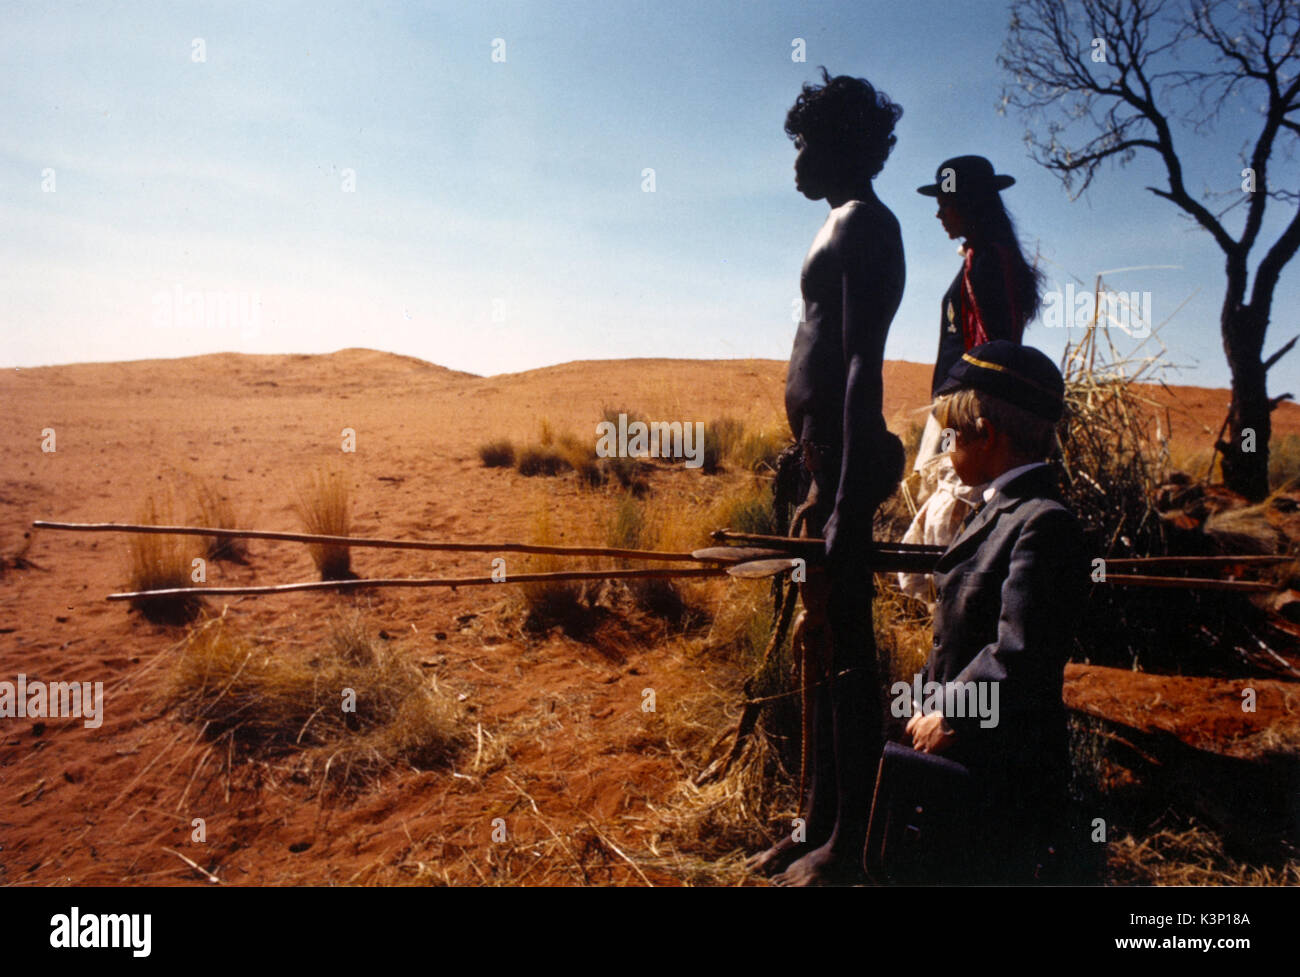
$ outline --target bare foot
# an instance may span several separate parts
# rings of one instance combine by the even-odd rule
[[[857,877],[853,866],[829,842],[824,845],[795,860],[786,870],[773,877],[773,883],[782,886],[798,887],[842,883],[852,881]]]
[[[785,869],[807,849],[807,843],[797,843],[787,836],[770,848],[747,859],[744,865],[747,871],[754,874],[770,875]]]

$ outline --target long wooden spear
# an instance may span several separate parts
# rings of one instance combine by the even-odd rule
[[[1300,559],[1295,555],[1267,555],[1229,556],[1215,555],[1213,556],[1167,556],[1120,558],[1105,558],[1105,566],[1108,573],[1112,570],[1139,569],[1167,569],[1196,568],[1213,569],[1217,567],[1230,567],[1235,565],[1252,566],[1269,566],[1282,564]]]
[[[443,587],[480,586],[492,584],[627,579],[708,577],[726,574],[739,579],[762,579],[793,570],[798,562],[790,558],[746,562],[725,566],[683,568],[577,571],[514,574],[507,577],[395,578],[356,579],[337,581],[312,581],[273,585],[171,588],[160,590],[115,593],[107,596],[110,601],[207,595],[252,596],[302,591],[405,587]],[[1111,585],[1124,586],[1227,590],[1243,592],[1270,592],[1277,589],[1274,585],[1256,581],[1236,581],[1207,578],[1189,578],[1108,574],[1103,582]]]
[[[692,553],[586,546],[563,546],[500,542],[474,543],[391,539],[186,526],[170,526],[112,523],[72,523],[37,520],[32,523],[34,528],[91,532],[113,532],[201,536],[221,538],[249,538],[362,547],[480,553],[507,552],[541,555],[594,556],[672,562],[693,561]]]
[[[1175,577],[1112,573],[1108,572],[1102,582],[1113,585],[1163,588],[1235,591],[1246,593],[1269,593],[1279,589],[1278,585],[1260,581],[1227,580],[1215,578]]]
[[[712,547],[688,553],[607,547],[542,545],[510,542],[471,543],[391,539],[204,527],[109,523],[71,523],[36,520],[33,528],[91,532],[116,532],[262,539],[350,546],[476,553],[510,552],[539,555],[598,556],[649,561],[727,563],[729,567],[718,566],[660,570],[568,571],[512,575],[507,577],[388,578],[301,582],[277,585],[184,588],[111,594],[110,601],[188,595],[255,595],[299,591],[388,587],[445,587],[476,586],[507,582],[532,582],[715,576],[727,573],[738,578],[760,578],[791,570],[798,564],[788,557],[806,555],[808,564],[816,566],[824,546],[823,539],[752,534],[721,530],[712,533],[714,539],[762,544],[762,547]],[[1292,561],[1294,556],[1174,557],[1120,558],[1107,561],[1107,570],[1216,568],[1220,566],[1277,564]],[[1104,582],[1125,586],[1230,590],[1245,592],[1269,592],[1277,588],[1266,582],[1184,577],[1168,577],[1108,572]],[[944,547],[884,542],[875,544],[869,567],[878,572],[929,572]]]
[[[718,529],[710,534],[712,539],[719,542],[740,542],[790,550],[807,549],[824,550],[824,540],[816,537],[792,537],[738,532],[728,529]],[[872,547],[878,551],[883,552],[942,555],[947,550],[944,546],[883,541],[875,541]]]
[[[221,538],[248,538],[365,547],[472,553],[513,552],[538,555],[593,556],[668,562],[732,562],[760,557],[736,546],[736,556],[724,556],[727,548],[717,547],[685,552],[586,546],[566,546],[500,542],[479,543],[409,540],[205,527],[115,523],[74,523],[37,520],[32,523],[34,528],[90,532],[114,532],[203,536]],[[1267,566],[1296,561],[1296,555],[1166,556],[1105,559],[1107,570],[1215,568],[1219,566]],[[765,557],[805,550],[816,554],[824,548],[824,540],[813,537],[791,537],[745,533],[722,529],[711,534],[715,540],[762,544]],[[872,545],[879,555],[905,554],[918,556],[941,555],[946,548],[939,546],[878,541]],[[903,567],[881,566],[881,570],[912,570],[912,566]]]
[[[727,567],[694,567],[690,568],[644,569],[597,571],[568,571],[514,574],[504,577],[394,578],[356,579],[337,581],[312,581],[275,585],[246,586],[186,587],[144,591],[113,593],[106,597],[111,601],[210,595],[256,595],[319,590],[344,590],[391,587],[447,587],[454,590],[458,587],[511,583],[533,583],[590,580],[666,578],[719,576],[728,573]]]
[[[1297,554],[1271,554],[1267,555],[1231,555],[1126,557],[1104,558],[1107,571],[1137,569],[1186,569],[1199,568],[1210,569],[1240,565],[1247,566],[1266,566],[1283,564],[1300,560]],[[793,553],[806,549],[817,550],[824,547],[824,540],[816,537],[792,537],[745,533],[722,529],[710,533],[714,541],[747,543],[784,553]],[[881,554],[943,555],[946,548],[942,546],[875,541],[872,547]],[[724,547],[717,547],[707,552],[721,552]]]

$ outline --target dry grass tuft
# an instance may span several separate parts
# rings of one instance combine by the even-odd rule
[[[528,477],[539,476],[555,476],[569,469],[570,465],[563,452],[554,446],[541,446],[533,445],[520,450],[516,456],[515,463],[516,470],[522,475]]]
[[[686,551],[699,547],[703,533],[687,543],[674,533],[682,529],[683,509],[678,500],[665,496],[644,500],[631,490],[617,497],[607,524],[605,544],[612,547]],[[613,594],[627,594],[636,610],[665,625],[672,634],[695,629],[709,620],[710,591],[705,582],[662,578],[651,578],[611,584],[607,590],[612,592],[608,602],[617,608],[619,602]],[[618,560],[620,566],[633,567],[634,561]]]
[[[789,434],[782,428],[774,427],[756,432],[746,433],[734,450],[733,456],[738,467],[755,474],[771,475],[775,473],[777,458],[791,441]]]
[[[520,626],[525,635],[540,635],[554,630],[591,645],[610,659],[621,660],[628,651],[694,629],[707,620],[698,591],[689,588],[689,582],[661,579],[637,580],[551,581],[520,584],[514,595],[521,614]],[[658,510],[669,502],[645,503],[629,492],[601,499],[605,517],[585,520],[564,539],[556,532],[553,498],[543,497],[533,519],[531,541],[545,545],[560,543],[663,549],[665,543],[656,537],[656,526],[666,516]],[[529,555],[523,565],[525,572],[542,573],[582,568],[555,555]],[[623,559],[598,559],[584,562],[584,567],[596,569],[630,568],[642,565],[636,561]]]
[[[773,603],[770,587],[759,581],[730,581],[725,598],[718,607],[702,648],[712,656],[719,656],[751,670],[760,664],[772,629]]]
[[[647,528],[646,505],[631,494],[623,494],[617,500],[607,526],[605,545],[614,548],[636,549],[646,547]],[[628,561],[620,561],[629,565]]]
[[[586,487],[599,487],[606,482],[606,470],[596,455],[594,442],[587,443],[572,434],[564,434],[557,441],[558,450],[568,467],[576,473],[579,485]]]
[[[186,720],[202,724],[209,740],[227,740],[230,760],[271,760],[293,755],[295,779],[320,787],[357,788],[402,763],[422,770],[446,765],[467,741],[456,702],[446,693],[439,693],[396,644],[378,638],[360,617],[338,620],[326,643],[307,650],[271,647],[240,634],[224,617],[211,619],[192,633],[176,663],[169,700]]]
[[[294,508],[306,532],[313,534],[337,536],[349,536],[351,531],[350,512],[350,489],[343,473],[316,471],[298,490]],[[323,580],[343,580],[356,578],[350,567],[350,548],[343,544],[309,544],[309,552]]]
[[[220,494],[211,484],[199,483],[194,488],[196,515],[193,520],[195,525],[223,529],[238,529],[238,521],[233,503],[229,496]],[[222,560],[243,564],[248,562],[248,540],[244,539],[220,537],[207,537],[205,541],[206,555],[209,560]]]
[[[557,626],[570,633],[585,633],[589,608],[584,598],[585,582],[563,581],[525,582],[517,589],[525,609],[524,628],[532,633],[545,632]],[[533,520],[532,542],[538,545],[557,545],[559,540],[551,515],[552,503],[545,499],[537,510]],[[524,572],[535,573],[555,572],[566,568],[561,557],[554,555],[534,555],[527,558]]]
[[[496,439],[480,445],[478,452],[482,464],[486,467],[513,467],[515,460],[515,451],[513,443],[507,439]]]
[[[706,424],[704,428],[704,442],[702,456],[702,471],[706,474],[715,474],[725,460],[729,458],[739,445],[744,435],[744,425],[734,418],[723,417]]]
[[[134,591],[187,588],[192,585],[193,560],[201,555],[197,537],[140,533],[129,537],[129,588]],[[179,625],[194,621],[203,606],[202,600],[197,594],[177,597],[153,597],[136,599],[131,604],[153,623]],[[136,523],[152,525],[174,525],[172,500],[169,494],[161,503],[150,495],[136,519]]]
[[[723,497],[718,508],[721,521],[714,527],[723,526],[737,532],[758,534],[779,535],[783,532],[774,510],[770,485],[760,480],[753,480],[732,493]]]
[[[1269,514],[1273,497],[1256,505],[1210,513],[1202,527],[1206,536],[1211,539],[1219,552],[1227,554],[1249,554],[1268,555],[1286,552],[1287,539],[1284,533],[1270,523]]]
[[[742,421],[728,417],[716,419],[705,426],[702,470],[707,474],[715,474],[726,463],[731,463],[738,469],[752,474],[771,475],[775,473],[777,458],[791,440],[783,427],[775,426],[757,431],[748,431]]]
[[[611,478],[617,482],[620,487],[639,497],[649,494],[650,486],[643,474],[647,467],[642,461],[636,458],[615,456],[601,459],[601,467],[607,479]]]
[[[624,407],[614,407],[606,405],[601,408],[601,421],[611,423],[617,429],[620,422],[620,415],[625,415],[628,426],[636,422],[649,424],[648,416],[640,412]]]
[[[1284,437],[1275,439],[1269,447],[1269,481],[1272,488],[1279,489],[1300,478],[1300,434],[1288,434]]]

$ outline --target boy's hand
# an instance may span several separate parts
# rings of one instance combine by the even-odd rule
[[[911,736],[914,748],[922,752],[938,754],[943,752],[951,745],[956,735],[945,728],[943,714],[936,712],[926,715],[916,712],[907,723],[906,732]]]

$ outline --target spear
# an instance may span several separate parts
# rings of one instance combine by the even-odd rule
[[[107,600],[118,601],[191,596],[244,595],[253,596],[301,591],[332,590],[349,590],[397,587],[447,587],[454,590],[459,587],[509,583],[540,583],[589,580],[669,578],[720,576],[728,572],[727,567],[694,567],[688,568],[611,570],[603,571],[568,571],[516,574],[498,577],[394,578],[357,579],[338,581],[311,581],[274,585],[246,586],[184,587],[108,594]]]
[[[1134,573],[1117,573],[1113,571],[1207,570],[1214,571],[1241,566],[1249,568],[1275,566],[1297,561],[1300,557],[1294,554],[1263,555],[1155,556],[1151,557],[1103,558],[1107,581],[1114,577],[1129,586],[1184,586],[1206,589],[1268,591],[1278,589],[1269,583],[1190,577],[1159,577]],[[711,533],[713,540],[755,544],[762,546],[723,546],[694,551],[697,557],[707,553],[712,558],[721,558],[729,549],[745,556],[736,562],[773,560],[794,555],[812,555],[814,560],[824,555],[824,539],[810,537],[792,537],[745,533],[722,529]],[[945,547],[880,541],[872,544],[874,552],[868,556],[868,566],[877,571],[932,572],[937,559],[945,552]]]
[[[813,537],[792,537],[738,532],[728,529],[720,529],[711,533],[711,538],[718,542],[733,542],[749,543],[787,550],[810,550],[816,552],[824,552],[825,539]],[[875,541],[872,548],[882,552],[942,555],[947,548],[943,546],[883,541]]]
[[[247,538],[360,547],[479,553],[511,552],[538,555],[593,556],[677,562],[693,560],[691,553],[603,547],[527,544],[515,542],[491,542],[477,543],[409,540],[188,526],[169,526],[116,523],[74,523],[37,520],[32,523],[34,528],[88,532],[112,532],[200,536],[222,538]]]
[[[725,529],[711,533],[715,540],[762,544],[758,546],[718,546],[687,552],[584,546],[564,546],[502,542],[475,543],[394,539],[203,527],[113,523],[73,523],[36,520],[33,528],[89,532],[115,532],[260,539],[364,547],[479,553],[510,552],[539,555],[594,556],[653,561],[728,564],[724,566],[662,569],[569,571],[484,577],[384,578],[337,581],[312,581],[275,585],[184,588],[111,594],[110,601],[188,595],[255,595],[314,590],[395,587],[458,587],[510,582],[516,583],[716,576],[724,573],[740,579],[759,579],[798,569],[814,568],[824,559],[824,539],[743,533]],[[883,541],[873,544],[865,565],[874,572],[931,573],[944,547]],[[1107,570],[1220,568],[1234,565],[1261,566],[1290,562],[1294,556],[1181,557],[1119,558],[1106,561]],[[1269,592],[1277,588],[1266,582],[1194,577],[1168,577],[1108,572],[1103,582],[1129,586]]]
[[[515,542],[461,542],[408,540],[190,526],[117,523],[77,523],[36,520],[33,528],[86,532],[114,532],[144,534],[184,535],[224,538],[248,538],[345,546],[469,553],[492,553],[509,552],[535,555],[588,556],[663,562],[745,562],[749,560],[788,557],[792,548],[810,564],[818,563],[824,552],[824,540],[728,533],[725,529],[713,534],[715,538],[749,539],[770,544],[779,544],[779,548],[712,547],[691,552],[679,552],[607,547],[528,544]],[[880,572],[930,572],[935,557],[943,552],[943,547],[888,543],[880,543],[869,560],[869,567]]]

